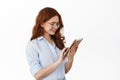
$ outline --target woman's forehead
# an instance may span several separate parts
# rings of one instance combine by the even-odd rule
[[[47,21],[51,22],[59,22],[59,17],[57,16],[55,16],[53,17]]]

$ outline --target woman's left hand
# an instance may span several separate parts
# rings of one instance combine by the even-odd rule
[[[74,45],[69,49],[69,50],[67,55],[68,59],[73,59],[74,56],[77,50],[78,46]]]

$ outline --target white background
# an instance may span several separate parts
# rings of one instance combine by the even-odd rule
[[[34,79],[30,73],[28,64],[26,60],[25,50],[27,43],[29,40],[31,36],[32,29],[35,21],[35,19],[40,9],[47,6],[53,7],[61,14],[64,24],[65,29],[64,32],[67,41],[66,46],[69,46],[74,39],[83,37],[84,40],[82,42],[79,46],[77,53],[76,53],[73,66],[69,73],[66,76],[67,80],[120,80],[120,1],[118,0],[0,0],[0,80],[34,80]]]

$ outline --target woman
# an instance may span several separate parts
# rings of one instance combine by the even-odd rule
[[[36,19],[36,22],[33,28],[32,35],[31,39],[27,46],[26,53],[27,60],[29,64],[30,68],[30,70],[32,74],[35,78],[37,80],[66,80],[65,78],[65,74],[69,71],[72,65],[75,52],[76,52],[77,48],[75,45],[74,48],[68,52],[67,56],[65,55],[64,54],[64,53],[67,49],[64,44],[64,39],[61,34],[60,31],[63,27],[63,24],[61,16],[54,8],[46,7],[39,12],[39,13]]]

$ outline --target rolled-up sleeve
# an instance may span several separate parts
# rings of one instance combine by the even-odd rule
[[[28,43],[26,50],[26,56],[30,69],[32,75],[36,75],[34,74],[37,73],[41,68],[39,57],[39,53],[37,51],[35,47],[37,46],[35,46],[31,43]]]

